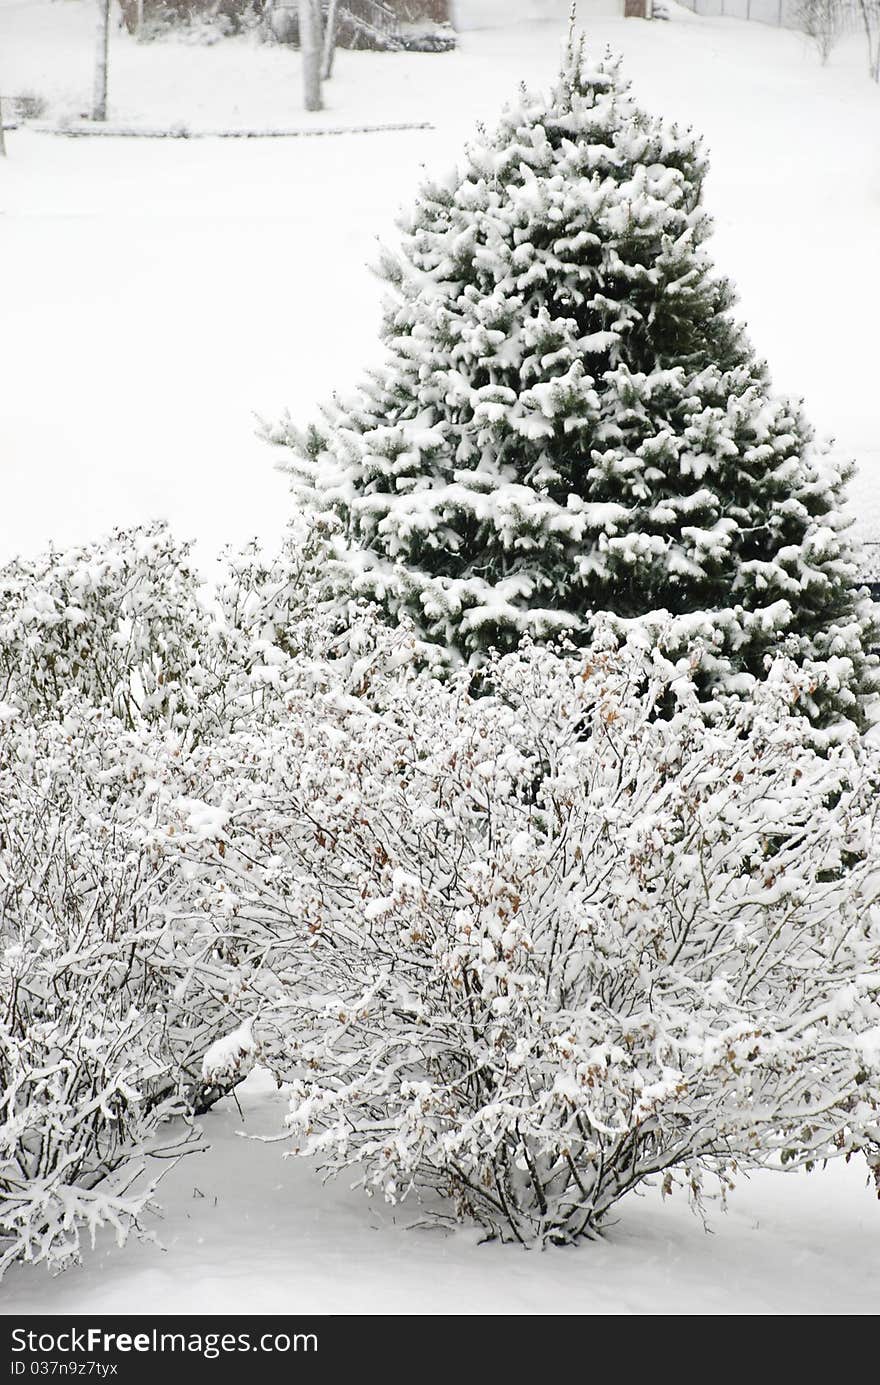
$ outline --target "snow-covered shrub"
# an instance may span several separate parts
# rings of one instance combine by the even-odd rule
[[[876,750],[840,730],[815,751],[810,723],[795,711],[835,669],[780,661],[749,699],[698,703],[692,678],[711,641],[681,656],[687,630],[655,619],[600,626],[589,654],[527,646],[484,667],[479,698],[466,671],[432,676],[418,630],[324,596],[328,531],[300,529],[271,563],[256,548],[231,556],[210,600],[162,531],[114,536],[109,545],[6,572],[0,654],[0,1265],[25,1256],[59,1264],[75,1255],[81,1230],[108,1219],[123,1236],[149,1201],[149,1154],[189,1147],[188,1112],[208,1105],[259,1060],[293,1085],[292,1143],[397,1200],[412,1190],[498,1234],[531,1243],[588,1235],[614,1202],[655,1172],[699,1186],[703,1170],[813,1159],[873,1146],[880,1079],[880,923],[876,906]],[[120,602],[130,623],[119,645]]]
[[[238,552],[227,551],[215,583],[214,604],[217,615],[211,634],[219,653],[214,658],[224,676],[251,678],[254,683],[278,681],[269,670],[291,664],[308,654],[313,647],[328,650],[335,634],[341,641],[359,609],[357,603],[340,604],[327,577],[331,542],[339,527],[334,518],[318,516],[290,523],[280,553],[268,556],[256,541]]]
[[[42,94],[31,90],[17,92],[12,99],[12,105],[14,116],[21,121],[44,119],[48,109],[48,102]]]
[[[639,111],[614,59],[589,62],[573,42],[562,73],[548,97],[523,91],[492,131],[481,131],[451,177],[425,183],[403,229],[402,245],[381,266],[389,293],[382,331],[387,359],[351,400],[335,402],[308,431],[284,423],[271,436],[291,449],[286,462],[299,506],[337,513],[342,523],[336,576],[339,586],[409,616],[426,638],[478,663],[490,648],[511,649],[522,637],[590,641],[597,612],[630,619],[663,610],[707,625],[718,657],[700,673],[713,687],[737,686],[742,673],[762,678],[765,656],[785,646],[795,660],[846,659],[820,713],[859,717],[859,695],[873,681],[864,656],[873,641],[871,609],[855,587],[858,571],[840,510],[848,468],[817,444],[798,404],[777,396],[732,312],[733,287],[715,273],[705,245],[712,226],[701,202],[707,162],[696,135]]]
[[[81,1231],[109,1220],[123,1236],[151,1199],[150,1152],[188,1146],[189,1127],[168,1120],[210,1105],[239,1074],[205,1082],[204,1056],[235,1027],[241,970],[251,962],[247,938],[230,932],[221,907],[198,909],[186,859],[189,848],[208,853],[226,814],[204,802],[222,775],[222,762],[210,749],[242,723],[256,725],[270,717],[280,665],[301,660],[309,641],[301,606],[319,591],[320,535],[293,535],[280,559],[266,564],[255,551],[230,557],[213,601],[204,600],[201,582],[163,528],[115,534],[105,543],[6,567],[0,581],[0,1235],[0,1269],[17,1258],[43,1259],[55,1267],[77,1256]]]
[[[880,1086],[880,918],[876,853],[876,754],[851,738],[817,754],[808,743],[809,723],[795,711],[813,673],[780,660],[749,702],[701,707],[690,681],[646,639],[570,657],[531,647],[491,665],[492,695],[473,700],[463,674],[444,684],[414,672],[411,636],[364,633],[359,685],[382,687],[370,700],[338,686],[325,668],[287,693],[288,718],[240,732],[222,748],[224,824],[211,851],[191,847],[193,888],[210,911],[222,900],[231,935],[248,939],[235,1003],[266,1062],[294,1087],[290,1121],[294,1147],[332,1170],[357,1170],[364,1185],[392,1199],[437,1194],[491,1234],[534,1244],[588,1236],[614,1203],[652,1175],[686,1180],[698,1196],[703,1175],[766,1163],[795,1166],[873,1144]]]
[[[105,541],[64,552],[51,552],[33,560],[16,560],[0,569],[0,700],[29,711],[32,716],[52,715],[66,692],[74,690],[118,715],[129,725],[145,718],[171,720],[191,706],[200,677],[198,652],[208,619],[199,599],[199,583],[190,566],[187,546],[175,543],[164,524],[115,533]]]
[[[138,26],[139,8],[136,0],[120,0],[121,19],[128,32],[142,40],[153,40],[172,33],[179,33],[187,39],[211,44],[222,38],[254,29],[260,24],[266,5],[265,0],[146,0],[141,9],[142,24]]]
[[[243,710],[250,710],[261,686],[273,680],[272,666],[298,657],[309,638],[313,613],[322,611],[328,541],[336,526],[330,519],[292,525],[280,554],[268,560],[255,544],[239,553],[227,553],[211,589],[191,567],[188,545],[178,543],[163,524],[117,531],[107,539],[66,551],[52,551],[30,561],[17,560],[0,569],[0,701],[36,720],[56,716],[67,694],[75,693],[118,718],[130,729],[154,724],[180,731],[186,744],[226,732]],[[337,628],[342,633],[347,612],[335,603]]]
[[[15,1259],[43,1261],[56,1268],[78,1257],[81,1234],[109,1221],[122,1240],[138,1224],[163,1164],[149,1157],[184,1151],[193,1140],[176,1052],[183,1050],[179,1031],[171,1043],[168,958],[173,961],[176,943],[163,902],[168,865],[140,842],[139,813],[130,811],[117,786],[131,778],[132,746],[125,746],[125,729],[91,707],[69,701],[58,717],[33,729],[4,708],[0,747],[0,1272]]]
[[[833,48],[839,39],[849,15],[849,7],[841,0],[798,0],[795,11],[797,19],[802,30],[815,44],[822,63],[826,63]]]

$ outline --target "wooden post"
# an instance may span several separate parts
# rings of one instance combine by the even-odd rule
[[[107,113],[108,61],[109,27],[110,0],[97,0],[98,14],[96,37],[96,55],[92,114],[92,120],[105,122]]]
[[[322,109],[321,84],[321,63],[322,59],[320,25],[320,13],[317,7],[319,0],[299,0],[298,6],[300,47],[302,56],[304,89],[304,103],[306,111],[316,111]]]
[[[329,5],[324,36],[323,63],[323,77],[326,81],[331,77],[335,52],[338,14],[338,0],[329,0]]]

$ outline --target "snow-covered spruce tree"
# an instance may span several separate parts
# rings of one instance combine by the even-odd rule
[[[854,715],[865,683],[866,610],[853,586],[856,571],[839,509],[848,471],[818,446],[798,406],[771,393],[766,372],[731,313],[732,286],[714,273],[704,247],[711,225],[700,203],[707,163],[696,136],[638,110],[613,56],[592,63],[572,39],[560,78],[547,98],[523,90],[492,133],[481,132],[450,180],[425,183],[406,223],[400,253],[385,255],[381,271],[391,291],[382,328],[387,357],[352,400],[327,408],[322,423],[300,432],[287,421],[271,435],[293,449],[286,465],[301,506],[335,511],[343,522],[339,587],[379,601],[392,614],[407,612],[427,639],[479,661],[490,647],[511,648],[521,637],[589,639],[594,612],[609,611],[626,620],[660,609],[685,618],[678,630],[682,649],[698,633],[708,644],[703,673],[716,684],[742,673],[761,676],[765,654],[785,644],[791,656],[840,659],[831,711]]]

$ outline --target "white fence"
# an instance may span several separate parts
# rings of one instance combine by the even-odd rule
[[[688,8],[700,15],[709,17],[726,16],[757,21],[789,27],[798,27],[796,0],[679,0]]]
[[[725,16],[762,22],[785,27],[802,28],[797,0],[679,0],[679,2],[697,14],[708,17]],[[858,26],[859,18],[856,4],[843,5],[843,29],[849,29]]]

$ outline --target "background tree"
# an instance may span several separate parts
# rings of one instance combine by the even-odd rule
[[[319,0],[300,0],[298,5],[300,46],[302,55],[304,90],[304,104],[307,111],[316,111],[322,109],[323,104],[321,92],[322,64],[323,60],[322,45],[322,24]]]
[[[335,52],[338,18],[338,0],[329,0],[324,36],[322,67],[322,79],[327,80],[331,77]]]
[[[843,0],[798,0],[797,13],[801,28],[813,40],[819,53],[821,61],[824,65],[843,30],[845,14]]]
[[[97,0],[96,54],[92,114],[92,119],[96,121],[106,121],[107,107],[109,29],[110,0]]]
[[[867,43],[869,70],[869,75],[874,82],[880,82],[880,0],[858,0],[860,13]]]

